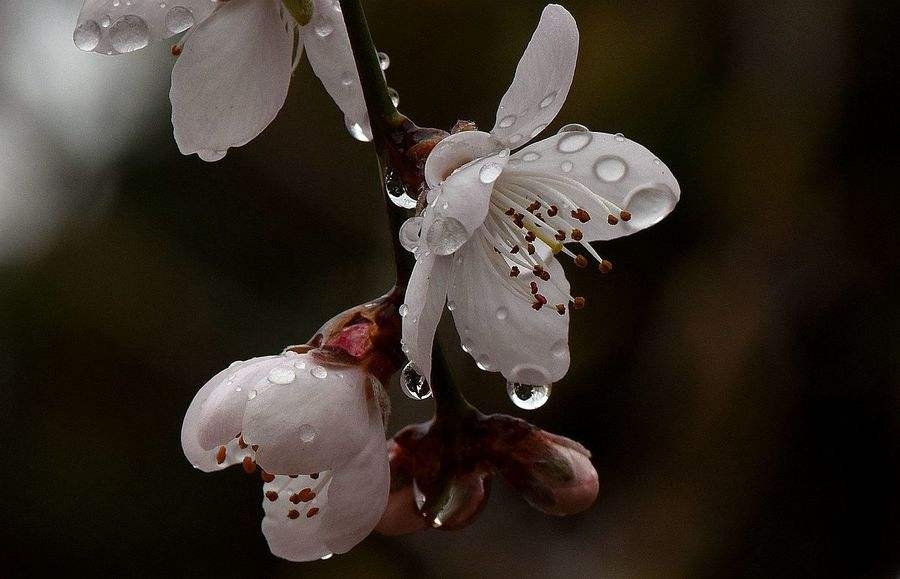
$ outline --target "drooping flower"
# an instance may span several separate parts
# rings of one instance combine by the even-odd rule
[[[436,145],[425,163],[428,205],[420,216],[410,219],[401,229],[401,241],[417,258],[407,293],[403,333],[405,352],[425,377],[430,375],[433,336],[445,303],[453,314],[463,347],[483,370],[499,371],[513,384],[544,385],[560,379],[569,368],[568,329],[570,309],[584,306],[583,298],[574,297],[556,255],[562,253],[584,268],[592,257],[602,273],[612,268],[589,243],[627,235],[657,223],[673,209],[680,196],[680,187],[669,169],[644,147],[620,135],[592,132],[580,125],[567,125],[554,136],[509,153],[543,131],[562,107],[573,79],[578,47],[578,30],[572,15],[559,5],[548,5],[518,66],[513,82],[500,103],[494,127],[489,134],[465,126]]]
[[[85,0],[74,35],[75,44],[79,49],[112,55],[132,52],[156,41],[190,30],[181,43],[172,48],[178,58],[173,71],[170,95],[175,139],[183,154],[197,154],[207,162],[222,159],[230,147],[242,146],[257,136],[270,124],[285,103],[292,74],[304,50],[313,70],[344,114],[348,129],[357,139],[368,140],[371,136],[364,101],[339,2],[335,0],[178,0],[168,3],[155,0]]]
[[[372,531],[386,508],[390,482],[387,444],[384,432],[387,400],[381,385],[397,368],[400,357],[397,345],[397,299],[390,295],[340,315],[327,323],[307,345],[290,347],[280,355],[266,356],[235,363],[213,377],[196,394],[186,414],[181,435],[184,454],[195,467],[210,473],[240,463],[249,474],[259,470],[263,480],[263,532],[274,555],[294,561],[308,561],[348,551]]]

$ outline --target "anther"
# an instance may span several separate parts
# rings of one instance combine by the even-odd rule
[[[534,245],[532,243],[528,243],[527,247],[527,251],[529,255],[533,255],[534,254],[536,250]]]
[[[297,519],[300,515],[299,510],[298,512],[296,509],[292,509],[288,511],[287,516],[290,519]]]
[[[604,259],[600,263],[598,267],[601,273],[607,273],[611,272],[613,268],[613,264],[609,261]]]
[[[540,275],[539,277],[544,281],[548,281],[551,279],[551,275],[548,270],[543,270]]]
[[[259,445],[252,445],[251,448],[254,452],[258,451],[259,447]]]
[[[536,294],[538,291],[538,287],[536,282],[532,281],[530,284],[530,289],[532,294]]]
[[[563,304],[557,304],[555,307],[558,314],[562,316],[563,315],[565,315],[566,310],[566,306]]]
[[[509,273],[510,277],[517,277],[520,273],[520,269],[516,266],[512,266]]]
[[[247,474],[251,474],[255,472],[256,468],[256,465],[253,459],[249,456],[245,456],[242,461],[242,466],[244,470]]]
[[[219,465],[223,464],[226,458],[226,446],[222,446],[217,450],[216,457],[216,461]]]
[[[275,475],[269,473],[262,469],[260,469],[260,475],[263,482],[268,483],[269,483],[275,480]]]
[[[548,208],[547,212],[548,216],[553,217],[557,215],[558,213],[558,207],[554,205],[550,205]]]
[[[505,215],[510,216],[514,216],[515,214],[515,210],[511,207],[505,211]]]
[[[514,217],[513,221],[516,226],[520,228],[524,228],[524,216],[520,214],[516,214]]]
[[[297,495],[300,501],[305,502],[310,502],[316,497],[316,493],[310,488],[305,488],[300,491]]]
[[[548,301],[546,297],[539,293],[535,295],[535,299],[543,305],[547,305]]]
[[[565,231],[561,230],[557,230],[555,237],[558,241],[563,241],[566,239],[566,235]]]
[[[278,498],[278,493],[275,491],[271,491],[271,490],[265,492],[265,497],[269,500],[273,502],[277,500]]]
[[[515,254],[519,252],[520,251],[520,247],[517,245],[513,245],[514,246],[510,249],[510,253],[512,254]]]
[[[622,221],[628,221],[631,219],[632,215],[629,211],[625,210],[624,210],[620,212],[619,217],[620,217]]]
[[[571,232],[571,236],[574,241],[581,241],[583,237],[583,233],[580,229],[576,228],[573,228]]]
[[[289,478],[294,479],[298,478],[300,476],[297,474],[291,474],[293,475],[289,475],[288,474]]]
[[[536,264],[533,268],[532,272],[534,276],[540,277],[542,272],[544,271],[542,265],[538,264]]]
[[[530,242],[534,242],[536,238],[536,236],[532,231],[528,231],[525,235],[525,240],[530,243]]]
[[[178,44],[173,44],[171,47],[171,53],[173,57],[177,57],[180,56],[183,50],[182,46]]]
[[[540,301],[537,301],[533,302],[531,307],[535,310],[538,311],[543,307],[543,305]]]
[[[539,202],[535,201],[530,204],[527,209],[528,212],[533,213],[541,207],[541,205]]]
[[[242,436],[242,434],[238,434],[238,443],[240,448],[243,449],[247,448],[248,445],[247,445]]]
[[[588,212],[582,208],[578,208],[570,213],[572,217],[583,223],[589,222],[591,218]]]
[[[301,500],[300,495],[299,493],[293,493],[289,498],[290,502],[294,504],[298,504]]]
[[[320,509],[316,507],[314,507],[308,510],[305,517],[310,518],[311,518],[317,515]]]
[[[588,261],[586,257],[582,255],[577,255],[574,260],[575,265],[580,268],[586,268],[588,264]]]
[[[616,225],[619,221],[619,219],[615,216],[611,214],[609,214],[607,218],[608,223],[611,225]]]
[[[585,306],[585,298],[579,296],[574,298],[572,302],[572,308],[575,309],[583,309]]]
[[[319,473],[313,473],[309,475],[308,475],[311,479],[315,480],[319,478]]]

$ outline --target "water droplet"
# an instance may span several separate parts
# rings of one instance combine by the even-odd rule
[[[328,374],[327,370],[322,366],[318,365],[314,365],[310,370],[311,375],[318,379],[325,379]]]
[[[653,183],[640,186],[629,193],[625,200],[625,208],[633,215],[628,225],[639,229],[648,227],[658,222],[672,210],[677,202],[674,192],[667,185],[660,183]]]
[[[393,105],[396,107],[399,105],[400,101],[399,93],[393,88],[389,87],[388,89],[388,93]]]
[[[467,353],[471,353],[473,349],[473,344],[469,341],[467,339],[463,339],[461,343],[461,347],[463,351]]]
[[[379,65],[382,71],[386,71],[390,66],[390,57],[386,53],[382,52],[378,52],[377,57],[378,57]]]
[[[518,134],[514,134],[509,137],[509,143],[514,145],[519,143],[524,139],[523,135],[516,133]]]
[[[242,361],[240,360],[236,360],[230,364],[229,367],[230,368],[242,363]]]
[[[294,367],[299,370],[302,370],[306,368],[306,364],[304,360],[300,360],[294,363]]]
[[[421,231],[422,217],[414,217],[405,221],[401,226],[398,234],[400,243],[407,251],[412,252],[418,247],[420,241]]]
[[[227,150],[201,150],[197,152],[200,159],[207,162],[215,162],[220,160],[224,158],[227,154]]]
[[[143,48],[147,46],[149,42],[149,29],[145,20],[137,15],[127,15],[118,19],[110,28],[110,41],[113,48],[120,53],[126,53],[135,51]]]
[[[342,10],[340,4],[340,0],[332,0],[332,5],[333,9],[337,12],[342,12]]]
[[[517,118],[515,115],[507,115],[500,120],[498,124],[499,128],[508,128],[512,126],[516,122]]]
[[[281,385],[293,382],[296,377],[294,370],[292,367],[285,365],[281,365],[271,369],[267,376],[267,380],[272,383]]]
[[[325,17],[318,18],[314,25],[314,29],[317,35],[322,38],[325,38],[332,34],[334,27],[332,22],[329,18]]]
[[[503,307],[499,307],[496,311],[496,316],[498,320],[505,320],[508,316],[509,313],[507,308]]]
[[[476,362],[476,366],[480,369],[486,371],[490,371],[492,367],[489,357],[485,353],[478,358]]]
[[[577,152],[588,146],[593,141],[593,134],[589,132],[566,132],[559,139],[557,143],[557,148],[560,152],[569,154]]]
[[[401,317],[405,317],[409,314],[409,309],[408,305],[404,303],[399,306],[398,311]]]
[[[568,353],[568,344],[566,340],[559,340],[552,345],[551,350],[552,355],[558,358],[564,358]]]
[[[431,389],[426,379],[421,374],[411,361],[403,368],[400,378],[400,383],[401,389],[406,396],[414,400],[423,400],[431,397],[432,393]]]
[[[469,235],[464,225],[457,219],[453,217],[436,217],[432,223],[425,236],[425,240],[429,247],[438,255],[450,255],[456,251],[465,244],[468,239]]]
[[[447,306],[450,311],[455,311],[457,307],[456,301],[450,300],[447,302]]]
[[[547,126],[547,124],[541,124],[537,126],[534,129],[531,134],[531,138],[535,137],[543,131]]]
[[[615,182],[621,180],[625,175],[627,171],[627,165],[622,159],[612,156],[603,157],[597,161],[594,167],[595,174],[602,180],[608,182]]]
[[[73,35],[73,40],[76,47],[83,51],[89,52],[92,51],[99,45],[101,32],[98,23],[92,20],[87,20],[76,28]]]
[[[552,384],[540,385],[530,385],[511,381],[507,381],[507,392],[511,401],[518,407],[527,410],[532,410],[543,406],[549,398]]]
[[[341,84],[348,87],[354,84],[354,79],[352,74],[348,71],[343,73],[341,77]]]
[[[489,184],[495,182],[502,172],[502,167],[496,163],[487,163],[480,169],[479,176],[480,181],[484,184]]]
[[[522,157],[523,160],[527,162],[532,162],[537,160],[540,159],[541,155],[535,152],[529,152]]]
[[[543,99],[540,103],[540,108],[545,108],[551,105],[555,100],[558,92],[552,92]]]
[[[363,126],[363,125],[358,122],[349,119],[345,119],[345,124],[348,131],[354,139],[363,142],[368,142],[371,140]]]
[[[401,349],[404,354],[409,354],[410,350],[409,346],[407,345],[405,341],[401,340]]]
[[[327,560],[333,557],[333,553],[327,553],[320,558],[320,560]],[[340,10],[339,6],[335,9]]]
[[[614,136],[614,137],[617,142],[624,142],[625,140],[625,138],[623,134],[621,133],[616,133]]]
[[[248,400],[253,400],[257,395],[257,390],[253,389],[255,390],[251,390],[248,394]]]
[[[654,164],[656,165],[660,165],[661,163],[661,161],[657,158],[656,157],[653,161]]]
[[[101,20],[100,23],[101,27],[106,28],[110,26],[111,22],[111,18],[109,15],[105,15]]]
[[[309,424],[304,424],[299,427],[299,436],[301,440],[306,443],[313,441],[316,436],[316,432],[313,426]]]
[[[575,123],[571,123],[564,126],[557,132],[560,134],[571,132],[590,132],[589,128],[583,125]]]
[[[574,164],[570,161],[565,161],[563,162],[562,162],[560,167],[563,172],[566,173],[571,172],[574,167]]]
[[[175,34],[182,32],[193,26],[195,22],[193,14],[190,9],[182,6],[174,6],[166,15],[166,28],[170,33]]]
[[[414,209],[417,205],[417,200],[409,195],[407,187],[399,176],[392,170],[388,170],[385,174],[384,178],[385,182],[385,189],[391,202],[396,206],[407,209]]]

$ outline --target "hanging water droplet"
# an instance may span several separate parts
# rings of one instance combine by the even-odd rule
[[[401,346],[401,350],[404,354],[408,354],[410,352],[410,348],[409,347],[404,340],[401,340],[400,344]]]
[[[166,29],[172,34],[176,34],[184,31],[193,26],[195,22],[193,14],[190,9],[182,6],[174,6],[166,15]]]
[[[480,369],[486,371],[490,371],[492,367],[489,357],[485,353],[478,358],[476,362],[476,366]]]
[[[421,233],[422,217],[414,217],[405,221],[401,226],[398,235],[402,247],[408,251],[413,252],[419,245]]]
[[[399,105],[400,99],[398,91],[393,88],[389,87],[388,89],[388,93],[393,105],[396,107]]]
[[[461,343],[461,347],[463,351],[467,353],[471,353],[473,349],[473,345],[472,342],[466,339],[463,339]]]
[[[516,122],[517,118],[515,115],[507,115],[500,120],[498,126],[501,128],[508,128],[512,126]]]
[[[110,28],[110,41],[113,48],[120,53],[126,53],[135,51],[143,48],[147,46],[149,42],[149,28],[145,20],[139,16],[135,15],[126,15],[116,21]]]
[[[294,370],[292,367],[285,365],[281,365],[271,369],[267,376],[267,380],[272,383],[281,385],[293,382],[296,377]]]
[[[623,134],[621,133],[616,133],[614,136],[614,137],[617,142],[624,142],[625,140],[625,138]]]
[[[401,389],[406,396],[414,400],[423,400],[431,397],[432,393],[430,386],[424,376],[423,377],[413,363],[409,362],[402,370],[400,378],[400,383]]]
[[[487,163],[480,169],[479,178],[482,183],[487,184],[493,183],[499,177],[502,172],[502,167],[496,163]]]
[[[497,309],[495,313],[498,320],[504,320],[508,317],[508,313],[509,313],[507,308],[502,306]]]
[[[382,52],[378,52],[377,57],[378,57],[379,65],[382,71],[386,71],[390,65],[390,57],[386,53]]]
[[[213,162],[218,161],[225,157],[227,153],[227,150],[201,150],[197,152],[200,159],[207,162]]]
[[[532,410],[543,406],[549,398],[552,386],[552,384],[538,385],[534,385],[524,384],[512,381],[507,381],[507,392],[510,399],[517,407],[527,410]]]
[[[362,124],[358,122],[349,119],[345,119],[345,124],[348,131],[354,139],[363,142],[368,142],[371,140]]]
[[[386,171],[384,178],[385,180],[385,189],[391,202],[395,205],[402,208],[409,209],[415,208],[417,204],[417,200],[412,197],[408,194],[408,189],[399,176],[394,170],[390,169]]]
[[[509,137],[509,143],[513,145],[520,143],[524,138],[522,134],[514,134]]]
[[[597,176],[604,181],[609,182],[615,182],[621,180],[625,175],[627,171],[627,166],[623,159],[612,156],[608,156],[602,158],[597,161],[594,167],[594,171]]]
[[[589,132],[573,131],[562,134],[557,143],[557,148],[560,152],[569,154],[577,152],[588,146],[593,141],[593,134]]]
[[[318,365],[314,365],[310,370],[311,375],[318,379],[325,379],[328,374],[327,370],[322,366]]]
[[[399,305],[398,312],[401,317],[405,317],[409,314],[409,309],[408,305],[406,303]]]
[[[316,432],[313,426],[309,424],[304,424],[299,427],[299,436],[302,442],[308,443],[312,441],[316,436]]]
[[[320,560],[327,560],[333,557],[333,553],[327,553],[320,558]],[[339,10],[340,8],[338,7],[337,9]]]
[[[94,50],[99,45],[101,34],[100,27],[97,22],[91,20],[87,20],[76,28],[73,35],[73,40],[76,47],[83,51],[89,52]]]

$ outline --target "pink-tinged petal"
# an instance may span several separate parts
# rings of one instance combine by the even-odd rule
[[[564,103],[573,80],[579,41],[579,35],[576,23],[571,14],[559,5],[548,5],[544,10],[539,24],[530,42],[518,65],[513,82],[502,99],[497,113],[496,122],[491,134],[505,146],[512,148],[522,146],[538,134],[554,119]]]
[[[281,558],[297,562],[317,560],[332,553],[325,545],[322,527],[329,508],[329,492],[332,474],[329,470],[321,473],[315,473],[316,479],[303,475],[293,478],[286,476],[275,476],[273,480],[263,486],[263,506],[265,514],[261,526],[272,554]]]
[[[339,3],[332,0],[314,0],[313,14],[309,23],[300,27],[300,34],[308,59],[313,70],[322,82],[326,90],[345,115],[345,123],[348,129],[355,138],[366,141],[371,140],[372,135],[366,107],[356,66]]]
[[[436,329],[441,317],[446,299],[451,270],[452,256],[438,256],[427,252],[419,257],[413,269],[407,290],[403,309],[402,336],[404,351],[409,359],[426,379],[430,381],[431,375],[433,341]]]
[[[680,198],[680,186],[669,168],[643,146],[620,135],[575,130],[558,134],[527,147],[515,153],[502,177],[503,181],[526,189],[550,202],[556,202],[565,216],[573,207],[566,207],[559,199],[566,198],[575,206],[586,210],[591,217],[589,221],[578,226],[583,232],[585,241],[606,240],[628,235],[657,223],[672,211]],[[607,215],[613,215],[617,223],[610,225]],[[622,217],[622,211],[626,212],[627,220]]]
[[[74,37],[75,44],[79,49],[106,54],[118,54],[131,52],[143,48],[152,42],[167,38],[184,31],[202,22],[213,12],[217,4],[208,0],[179,0],[169,3],[152,0],[86,0],[79,15]]]
[[[285,102],[292,73],[293,33],[288,31],[280,15],[280,2],[273,0],[230,0],[218,9],[215,16],[201,23],[189,36],[173,70],[171,94],[172,114],[176,142],[183,154],[197,153],[203,160],[214,161],[223,158],[229,148],[245,144],[260,134],[275,117]]]
[[[558,304],[568,304],[570,288],[562,268],[554,257],[548,257],[544,268],[551,276],[550,281],[544,281],[527,271],[515,278],[508,277],[509,265],[483,236],[477,234],[457,253],[447,303],[453,302],[453,316],[465,350],[474,358],[481,369],[500,372],[510,381],[538,385],[560,380],[568,370],[569,362],[568,336],[569,313],[566,307],[562,315],[553,307]],[[539,292],[547,301],[547,305],[536,311],[533,307],[535,298],[528,288],[533,280],[538,286]]]
[[[186,457],[195,467],[208,472],[223,468],[241,461],[243,456],[235,452],[239,446],[235,438],[240,432],[249,386],[266,373],[268,367],[278,356],[267,356],[253,359],[235,364],[218,373],[199,390],[192,401],[184,419],[181,434],[182,447]],[[226,446],[226,453],[218,452],[221,446]]]
[[[368,442],[364,449],[349,463],[335,470],[328,492],[328,505],[322,525],[323,540],[332,553],[343,553],[348,551],[372,532],[384,513],[387,503],[390,485],[390,474],[387,443],[385,439],[383,424],[379,410],[373,407],[370,412]]]
[[[424,173],[426,182],[430,188],[434,188],[441,184],[455,171],[461,167],[477,159],[492,155],[501,151],[502,147],[490,134],[479,131],[463,131],[449,136],[441,140],[432,150],[427,158]]]
[[[369,415],[367,396],[367,375],[360,369],[353,367],[332,368],[321,365],[308,353],[285,359],[287,363],[274,369],[247,402],[242,428],[243,437],[248,444],[257,445],[257,463],[268,472],[275,474],[301,474],[333,469],[344,465],[363,449],[368,441]]]

